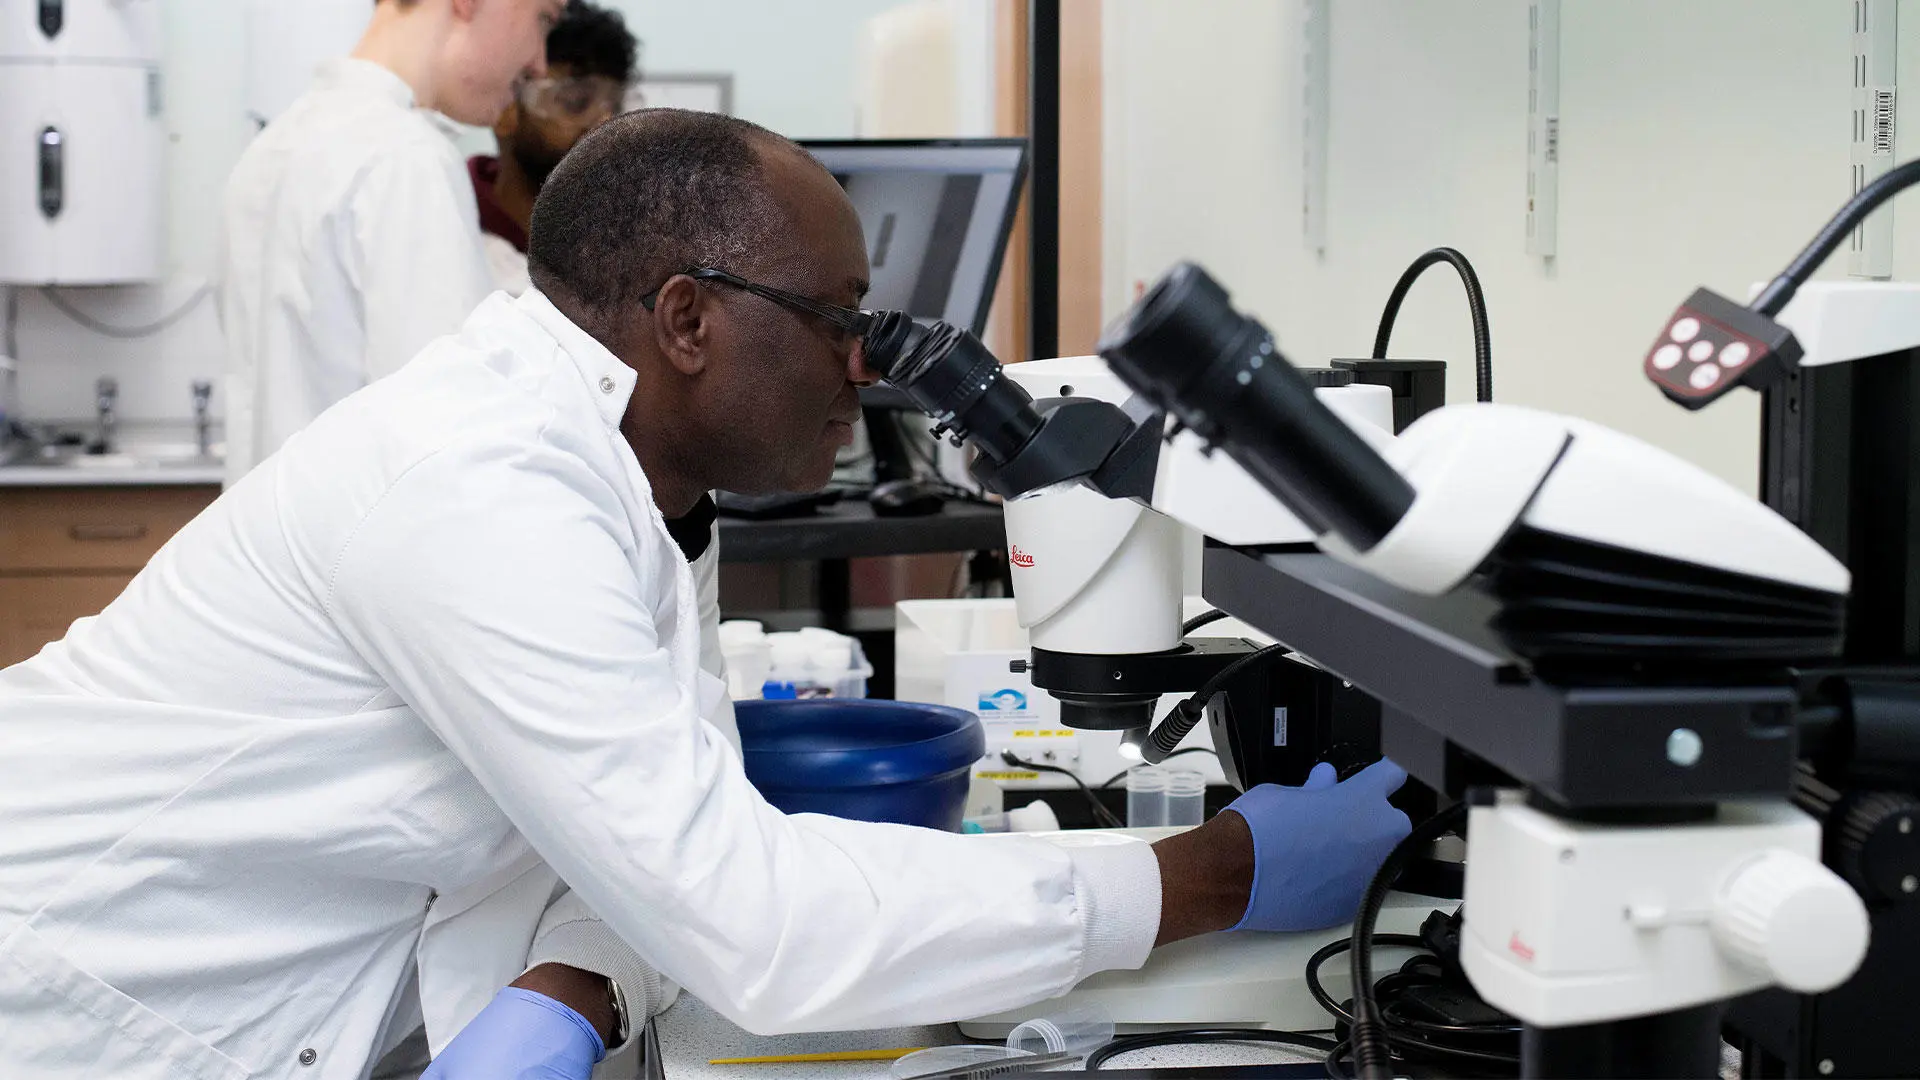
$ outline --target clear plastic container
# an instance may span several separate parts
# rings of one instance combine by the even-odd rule
[[[809,668],[816,684],[835,688],[853,667],[854,640],[848,638],[812,644],[809,657]],[[834,696],[847,696],[835,692]]]
[[[808,671],[809,649],[796,633],[788,632],[777,632],[767,635],[770,653],[770,666],[763,685],[763,698],[779,700],[815,696],[811,691],[811,682]]]
[[[1056,832],[1062,827],[1051,805],[1043,800],[1035,800],[1024,807],[1008,810],[1002,813],[991,814],[965,819],[962,831],[968,833],[1039,832]]]
[[[1206,778],[1201,771],[1186,769],[1167,769],[1164,776],[1165,790],[1165,819],[1163,824],[1172,827],[1189,827],[1203,824]]]
[[[867,681],[874,672],[856,639],[817,627],[791,632],[777,632],[765,635],[771,662],[764,676],[763,696],[769,698],[865,698],[867,691]]]
[[[1089,1003],[1076,1006],[1061,1012],[1031,1019],[1017,1026],[1009,1033],[1006,1045],[1011,1050],[1022,1051],[1036,1055],[1063,1052],[1085,1056],[1112,1040],[1115,1034],[1115,1024],[1110,1013],[1100,1005]]]
[[[1149,828],[1166,826],[1167,820],[1166,771],[1150,764],[1131,768],[1127,774],[1127,824],[1129,828]]]
[[[763,697],[763,687],[772,671],[771,645],[760,622],[746,620],[722,622],[718,629],[718,639],[726,663],[730,695],[735,701]]]

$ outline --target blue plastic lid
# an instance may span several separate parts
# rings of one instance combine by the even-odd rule
[[[788,701],[741,701],[735,709],[748,775],[760,787],[819,790],[916,782],[970,768],[986,753],[984,730],[974,713],[948,706],[861,699],[811,699]]]

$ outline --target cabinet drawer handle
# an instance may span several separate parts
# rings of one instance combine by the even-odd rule
[[[76,524],[70,528],[69,533],[74,541],[126,541],[143,539],[147,533],[147,526],[143,524]]]

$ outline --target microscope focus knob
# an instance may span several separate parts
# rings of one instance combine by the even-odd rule
[[[1713,907],[1712,926],[1718,944],[1733,960],[1767,975],[1784,988],[1803,993],[1820,993],[1834,988],[1850,978],[1866,954],[1869,932],[1868,914],[1860,897],[1843,879],[1813,859],[1782,849],[1770,849],[1739,868],[1723,885]]]
[[[1868,900],[1903,902],[1920,901],[1920,801],[1904,793],[1875,792],[1859,797],[1843,818],[1835,842],[1834,860],[1837,868]]]

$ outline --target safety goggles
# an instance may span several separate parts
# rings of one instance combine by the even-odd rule
[[[624,111],[630,89],[625,83],[608,76],[591,75],[528,80],[521,86],[519,100],[524,109],[546,117],[578,119],[595,115],[611,117]]]
[[[788,291],[751,282],[725,271],[713,268],[698,268],[686,271],[685,275],[697,281],[713,281],[732,286],[792,310],[819,318],[854,339],[864,338],[871,329],[876,318],[873,313],[825,303]],[[639,300],[646,310],[653,311],[659,288]]]

